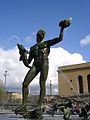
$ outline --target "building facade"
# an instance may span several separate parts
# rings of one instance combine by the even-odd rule
[[[85,63],[72,65],[70,65],[59,67],[58,68],[58,95],[62,96],[63,97],[69,97],[74,95],[89,94],[90,94],[90,62]]]
[[[5,97],[8,103],[9,101],[10,103],[14,102],[14,103],[19,100],[21,101],[22,100],[22,96],[21,93],[17,92],[7,92],[5,93]]]

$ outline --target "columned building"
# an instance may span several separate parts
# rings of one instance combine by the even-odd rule
[[[89,94],[90,94],[90,62],[85,63],[72,65],[70,65],[58,67],[58,95],[62,96],[63,97],[69,97],[74,95]]]

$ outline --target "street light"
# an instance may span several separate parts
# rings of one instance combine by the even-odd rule
[[[50,97],[52,94],[52,84],[50,79]]]
[[[6,90],[6,84],[7,76],[9,75],[7,69],[4,74],[5,80],[5,92]]]

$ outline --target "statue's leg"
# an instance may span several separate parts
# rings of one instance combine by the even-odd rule
[[[22,103],[26,105],[28,96],[29,91],[28,93],[28,86],[33,79],[35,78],[38,73],[38,72],[35,67],[35,66],[30,69],[25,77],[24,81],[22,85],[22,93],[23,97],[22,95],[23,99]]]
[[[26,105],[29,91],[28,90],[28,86],[30,83],[38,73],[38,72],[35,67],[32,67],[28,72],[25,77],[24,82],[22,84],[22,104],[19,109],[19,111],[23,111],[26,110]]]
[[[40,93],[39,97],[38,104],[39,105],[41,106],[46,92],[46,85],[45,85],[48,73],[48,64],[43,64],[42,69],[41,67],[40,79],[39,83],[40,81]]]

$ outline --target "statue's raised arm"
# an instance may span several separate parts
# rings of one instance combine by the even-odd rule
[[[63,20],[59,22],[60,32],[59,37],[56,37],[50,40],[46,41],[48,45],[48,46],[52,46],[62,41],[63,39],[64,29],[70,26],[72,22],[72,18],[68,18],[68,19]]]

